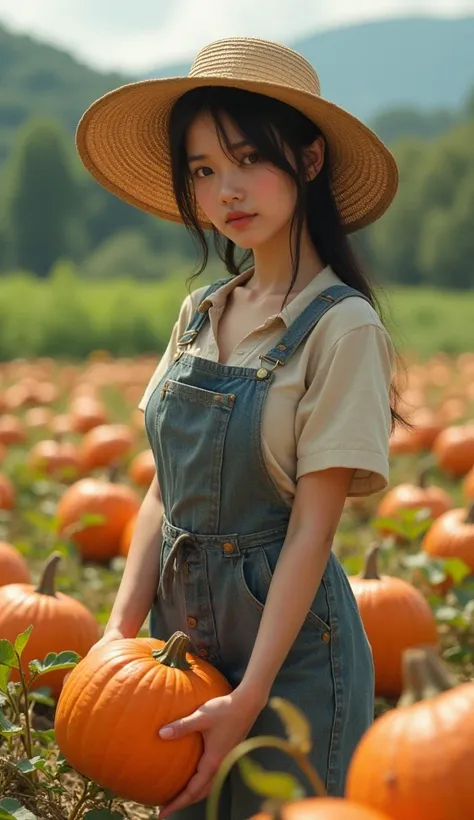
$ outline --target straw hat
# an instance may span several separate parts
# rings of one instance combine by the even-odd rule
[[[144,80],[122,86],[102,96],[89,107],[79,122],[76,137],[77,149],[84,165],[98,182],[118,197],[145,211],[173,221],[181,221],[172,186],[167,128],[171,109],[176,100],[189,90],[203,86],[230,86],[270,96],[293,106],[318,125],[328,141],[332,165],[331,176],[333,190],[342,220],[348,232],[362,228],[381,216],[395,196],[398,180],[397,167],[391,153],[371,130],[355,117],[321,96],[318,76],[308,61],[295,51],[280,44],[256,38],[238,37],[214,41],[198,53],[187,77]],[[204,229],[211,225],[200,211],[198,216]]]

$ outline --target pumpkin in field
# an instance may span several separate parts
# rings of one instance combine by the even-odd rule
[[[27,435],[23,424],[15,415],[9,414],[5,414],[0,417],[0,442],[7,446],[19,444],[26,441]]]
[[[37,406],[29,409],[25,412],[24,421],[29,429],[36,429],[47,428],[49,427],[54,416],[53,410],[49,407]]]
[[[19,551],[12,545],[4,541],[0,541],[0,587],[7,584],[24,583],[30,583],[30,572],[27,563]]]
[[[419,484],[403,483],[396,486],[385,494],[380,503],[377,510],[377,517],[383,517],[396,518],[399,513],[404,510],[427,509],[431,518],[435,519],[454,506],[448,493],[440,487],[426,484],[426,471],[420,475]],[[379,530],[383,534],[390,532],[383,529]]]
[[[28,466],[33,470],[54,478],[61,480],[73,480],[77,479],[79,471],[79,457],[77,448],[72,442],[63,442],[51,439],[39,441],[31,447],[28,457]]]
[[[389,820],[389,815],[342,798],[318,797],[288,803],[282,807],[278,814],[278,820]],[[262,812],[253,816],[252,820],[275,820],[275,815]]]
[[[378,546],[374,546],[368,553],[365,568],[360,576],[353,576],[349,578],[372,650],[375,670],[375,692],[377,696],[388,697],[396,697],[400,694],[402,686],[402,665],[403,653],[407,648],[425,644],[437,645],[437,632],[435,619],[429,606],[422,594],[412,585],[400,578],[384,575],[379,575],[377,565]]]
[[[453,477],[459,478],[465,476],[474,465],[474,422],[461,425],[453,425],[445,428],[436,438],[433,445],[433,451],[439,468]]]
[[[130,463],[128,470],[128,475],[133,482],[138,485],[141,486],[149,487],[156,473],[156,466],[152,450],[150,449],[146,449],[135,456]]]
[[[79,396],[72,401],[69,408],[69,414],[72,420],[74,431],[81,433],[85,433],[97,426],[108,423],[108,413],[102,402],[97,399],[90,396]]]
[[[99,638],[99,630],[96,621],[84,605],[75,599],[55,590],[55,570],[60,557],[59,553],[53,553],[49,558],[38,586],[25,583],[16,583],[0,587],[0,638],[5,638],[13,643],[18,635],[32,625],[33,629],[27,645],[23,652],[21,661],[24,672],[28,674],[28,664],[30,660],[37,659],[42,660],[49,653],[70,650],[84,656]],[[54,697],[58,695],[66,672],[62,670],[43,674],[38,681],[38,686],[51,686]],[[18,680],[17,672],[12,671],[12,680]]]
[[[122,797],[148,805],[163,805],[179,793],[194,773],[203,750],[203,736],[197,732],[173,741],[162,740],[157,733],[164,724],[190,714],[209,699],[230,693],[232,688],[219,671],[207,662],[187,652],[190,642],[184,633],[177,632],[166,642],[151,638],[121,639],[96,648],[73,669],[64,687],[57,707],[55,721],[56,740],[62,753],[76,770]]]
[[[126,557],[129,551],[134,530],[137,517],[135,514],[126,524],[122,533],[120,541],[119,554]]]
[[[71,485],[61,497],[57,509],[58,531],[64,534],[72,540],[84,560],[108,561],[119,553],[121,537],[125,526],[132,517],[137,514],[141,504],[141,500],[137,493],[126,485],[95,478],[84,478]],[[86,516],[100,516],[101,520],[88,524]],[[81,520],[85,517],[82,527]]]
[[[457,508],[447,512],[435,521],[425,535],[422,542],[422,547],[432,558],[460,558],[474,573],[474,505],[469,509]]]
[[[12,510],[15,504],[16,496],[15,489],[9,478],[0,472],[0,510]]]
[[[346,794],[349,799],[385,812],[394,820],[473,820],[474,816],[473,742],[474,732],[474,682],[453,685],[439,657],[425,649],[407,650],[404,660],[405,691],[397,709],[390,710],[376,720],[359,741],[352,758],[347,777]]]
[[[97,468],[107,467],[116,463],[129,453],[135,442],[135,433],[129,425],[123,424],[105,424],[96,426],[85,434],[82,440],[79,451],[81,466],[84,475]]]

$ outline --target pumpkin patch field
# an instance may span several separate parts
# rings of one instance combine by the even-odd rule
[[[62,362],[53,358],[21,359],[0,363],[0,820],[114,820],[156,817],[154,806],[180,792],[196,767],[203,746],[200,734],[180,739],[173,749],[158,739],[153,726],[188,714],[208,699],[229,691],[229,684],[210,664],[190,653],[188,637],[178,632],[166,643],[148,638],[146,623],[137,637],[90,649],[101,637],[119,585],[140,505],[153,478],[155,468],[138,403],[157,362],[153,356],[118,358],[97,350],[82,362]],[[439,354],[423,361],[410,357],[398,383],[402,400],[398,409],[411,426],[396,425],[390,443],[391,475],[388,490],[368,498],[348,498],[333,547],[350,580],[372,649],[376,684],[375,721],[354,752],[344,798],[327,797],[317,773],[312,773],[313,793],[304,794],[293,778],[269,777],[251,761],[249,740],[227,765],[238,765],[249,786],[261,796],[262,817],[289,820],[474,820],[474,436],[474,353]],[[274,701],[288,734],[287,752],[302,761],[314,739],[306,735],[305,720],[289,703]],[[218,782],[224,775],[221,769],[209,807],[209,820],[217,819]]]

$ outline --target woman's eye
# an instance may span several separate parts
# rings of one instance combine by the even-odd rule
[[[250,154],[249,154],[243,158],[242,162],[248,164],[255,164],[260,158],[259,153],[255,151]],[[245,162],[248,161],[247,163]]]
[[[212,169],[208,167],[200,167],[195,170],[195,176],[202,178],[203,177],[208,176],[212,173]]]

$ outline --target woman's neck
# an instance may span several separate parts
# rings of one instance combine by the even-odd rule
[[[246,285],[246,289],[252,291],[255,297],[280,296],[285,296],[291,283],[293,267],[290,253],[288,231],[283,231],[280,236],[273,237],[271,242],[259,247],[254,250],[254,273]],[[325,266],[315,249],[306,230],[303,229],[297,278],[293,286],[291,293],[299,292],[305,288]]]

